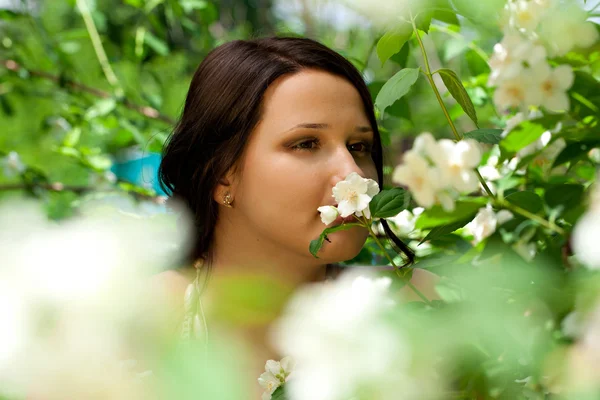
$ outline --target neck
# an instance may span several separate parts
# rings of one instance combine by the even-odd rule
[[[215,230],[212,252],[211,272],[215,277],[237,275],[256,275],[267,276],[287,286],[295,288],[306,283],[322,281],[326,279],[326,264],[309,254],[303,255],[284,250],[282,245],[260,236],[255,232],[248,231],[245,224],[233,224],[230,219],[225,216],[221,218]]]

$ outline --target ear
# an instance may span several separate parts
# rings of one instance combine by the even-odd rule
[[[219,204],[222,204],[225,196],[228,192],[235,199],[235,192],[236,182],[234,173],[232,168],[223,178],[222,177],[219,181],[216,186],[213,195],[213,200]]]

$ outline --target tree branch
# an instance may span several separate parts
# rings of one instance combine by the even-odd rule
[[[63,79],[58,76],[42,71],[29,70],[25,69],[30,76],[41,78],[51,81],[59,85],[63,85],[72,89],[88,93],[100,98],[108,98],[112,97],[110,93],[67,79]],[[138,113],[147,118],[158,120],[167,124],[171,125],[175,124],[175,120],[161,113],[154,108],[147,106],[143,106],[135,104],[125,98],[122,103],[125,107]],[[13,60],[4,60],[2,63],[4,67],[11,71],[16,72],[25,68]]]
[[[25,190],[33,188],[38,188],[55,192],[72,192],[79,195],[84,193],[93,191],[98,192],[107,192],[118,191],[116,187],[115,188],[105,189],[89,186],[66,185],[60,182],[56,182],[52,183],[43,183],[27,184],[23,183],[7,184],[0,185],[0,192],[5,191],[12,191]],[[139,200],[147,200],[159,203],[163,202],[163,196],[149,195],[132,191],[126,192]]]

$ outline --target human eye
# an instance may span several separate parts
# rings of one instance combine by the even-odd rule
[[[353,152],[367,153],[371,153],[373,145],[371,143],[365,142],[359,142],[348,145],[348,148]]]
[[[313,139],[305,140],[295,145],[291,146],[292,149],[300,151],[304,150],[313,151],[317,149],[320,143],[318,139],[314,138]]]

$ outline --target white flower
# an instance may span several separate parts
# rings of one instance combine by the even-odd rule
[[[497,88],[494,94],[494,102],[498,108],[503,110],[513,107],[524,108],[528,106],[539,106],[542,101],[542,93],[539,86],[535,84],[535,81],[531,74],[523,70],[520,74],[502,81]]]
[[[344,218],[354,214],[360,216],[364,215],[370,219],[369,204],[371,200],[379,191],[379,186],[374,180],[363,178],[355,172],[351,172],[344,180],[337,183],[332,190],[333,196],[338,203],[337,207],[340,214]]]
[[[12,177],[19,174],[23,173],[25,171],[26,167],[22,162],[18,153],[13,151],[11,151],[8,155],[1,160],[4,167],[4,175],[8,177]]]
[[[274,391],[280,386],[286,382],[295,366],[295,361],[289,356],[284,358],[280,361],[268,360],[265,365],[265,371],[258,379],[259,384],[265,389],[265,391],[262,396],[262,400],[269,400]]]
[[[442,139],[437,142],[440,149],[438,156],[434,159],[442,175],[442,179],[460,193],[469,193],[477,190],[479,185],[477,176],[474,170],[479,164],[481,160],[481,152],[476,141],[469,139],[460,141],[456,143],[448,139]]]
[[[511,212],[506,210],[501,210],[496,214],[489,203],[485,208],[481,208],[473,221],[466,225],[465,229],[472,234],[474,238],[474,244],[480,243],[481,241],[490,236],[495,232],[497,226],[502,224],[512,218],[513,216]]]
[[[433,206],[438,200],[437,193],[441,186],[441,173],[437,168],[430,165],[427,160],[414,151],[405,152],[404,159],[404,163],[396,168],[393,174],[392,180],[397,183],[407,186],[416,202],[422,207],[429,208]]]
[[[572,68],[567,65],[561,65],[553,69],[546,63],[540,63],[532,68],[533,74],[536,78],[539,90],[542,94],[542,98],[541,105],[552,111],[568,111],[570,103],[569,98],[566,92],[572,85],[574,81],[574,74]]]
[[[282,382],[273,373],[269,372],[265,372],[258,378],[258,382],[265,390],[262,396],[262,400],[267,400],[271,399],[271,396],[276,389],[280,386]]]
[[[355,267],[349,272],[343,273],[335,282],[327,284],[314,284],[300,289],[288,304],[281,318],[272,326],[271,337],[276,349],[283,354],[290,354],[297,362],[293,378],[286,383],[286,392],[291,400],[332,400],[353,398],[361,387],[379,391],[377,398],[394,398],[401,391],[405,399],[414,398],[410,393],[414,388],[407,377],[411,358],[410,349],[400,333],[396,331],[382,318],[382,314],[394,305],[388,293],[392,281],[388,278],[377,278],[367,269]]]
[[[335,221],[339,215],[338,209],[336,207],[332,206],[323,206],[318,208],[318,210],[320,213],[322,222],[326,225],[328,225]]]
[[[598,237],[600,237],[600,212],[596,211],[592,211],[584,214],[577,223],[573,231],[572,238],[573,250],[578,259],[586,266],[591,269],[600,269],[600,246],[598,246]]]
[[[585,48],[592,46],[598,39],[598,33],[593,23],[587,22],[588,14],[576,4],[573,1],[568,3],[551,9],[541,23],[538,32],[541,38],[545,41],[552,56],[560,56],[564,55],[576,47]]]
[[[389,221],[393,222],[393,230],[397,235],[406,237],[413,233],[415,229],[416,221],[419,215],[424,209],[421,207],[417,207],[412,211],[405,209],[395,216],[387,219]]]
[[[505,35],[502,41],[494,46],[494,52],[489,62],[492,71],[487,85],[494,86],[500,84],[504,81],[515,78],[525,71],[525,65],[531,66],[539,63],[546,62],[547,53],[544,47],[525,38],[521,34],[510,32]]]
[[[539,2],[527,0],[515,0],[517,1],[512,1],[507,4],[507,10],[509,14],[509,22],[511,26],[528,31],[534,31],[543,17],[547,7],[546,4],[540,4]]]

